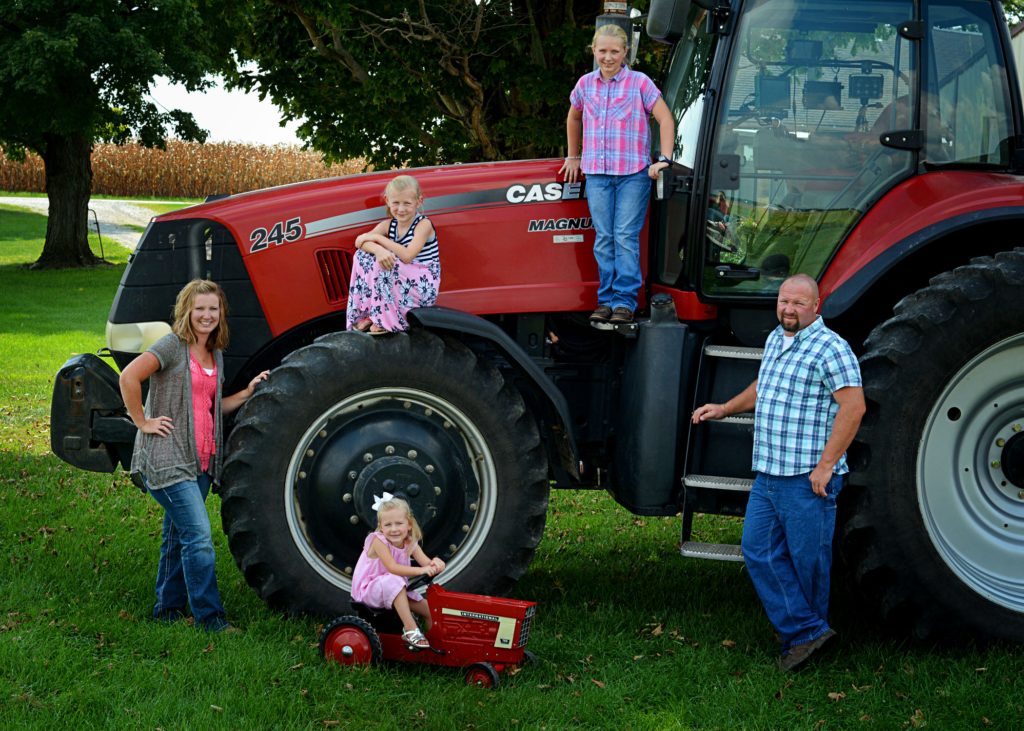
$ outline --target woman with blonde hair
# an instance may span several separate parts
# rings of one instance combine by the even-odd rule
[[[228,345],[227,304],[223,290],[213,281],[194,279],[177,294],[172,330],[126,366],[120,377],[120,391],[130,417],[138,428],[130,471],[164,509],[161,551],[156,583],[156,601],[152,614],[154,619],[168,622],[183,619],[188,604],[197,627],[213,632],[236,629],[227,621],[217,586],[211,528],[204,502],[212,483],[219,482],[223,448],[222,416],[238,409],[252,395],[257,383],[268,378],[267,370],[255,376],[243,390],[222,399],[223,365],[222,351]],[[142,383],[150,381],[145,407],[142,402]]]

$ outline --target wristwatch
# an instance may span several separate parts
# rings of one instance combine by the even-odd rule
[[[664,155],[659,155],[657,159],[652,164],[656,163],[660,163],[664,162],[670,165],[674,164],[674,160],[673,160],[668,157]]]

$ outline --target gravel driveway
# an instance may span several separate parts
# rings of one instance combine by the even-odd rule
[[[99,232],[104,242],[113,241],[131,250],[137,245],[141,232],[128,225],[145,227],[156,213],[131,201],[107,199],[92,199],[89,204],[90,210],[95,212],[96,218],[90,212],[88,218],[90,232],[95,233],[97,220],[99,224]],[[0,204],[13,206],[48,215],[48,202],[47,198],[4,197],[0,196]],[[190,204],[182,202],[183,206]]]

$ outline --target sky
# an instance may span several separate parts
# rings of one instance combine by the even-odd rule
[[[208,142],[239,142],[270,145],[281,144],[301,144],[295,133],[299,123],[294,122],[284,127],[279,126],[280,118],[277,108],[268,100],[260,102],[257,94],[238,91],[225,91],[218,80],[215,86],[205,92],[188,93],[183,86],[171,84],[161,76],[154,81],[149,95],[159,107],[168,110],[178,108],[192,113],[200,127],[210,131]]]

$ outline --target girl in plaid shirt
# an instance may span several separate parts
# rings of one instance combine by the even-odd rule
[[[598,68],[580,78],[570,96],[570,108],[567,120],[567,149],[569,154],[559,172],[570,182],[576,182],[581,170],[586,176],[586,193],[596,234],[594,249],[599,275],[598,306],[590,318],[591,324],[603,330],[632,322],[642,278],[639,257],[639,234],[644,222],[650,194],[650,180],[670,164],[675,132],[673,117],[660,92],[650,78],[625,66],[628,44],[626,33],[617,25],[603,25],[596,30],[591,47]],[[652,114],[659,124],[661,154],[654,163],[650,163],[651,141],[649,118]]]

